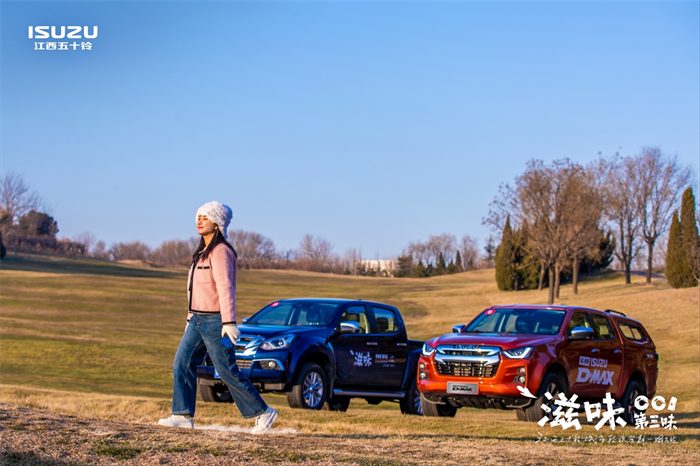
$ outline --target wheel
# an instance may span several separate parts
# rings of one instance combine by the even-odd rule
[[[457,408],[453,406],[448,404],[444,404],[434,403],[428,400],[421,394],[420,397],[420,401],[423,415],[429,417],[454,417],[457,411]]]
[[[347,411],[350,403],[350,397],[344,396],[334,396],[327,400],[323,407],[324,410],[333,411],[339,411],[343,412]]]
[[[318,365],[314,363],[307,363],[302,368],[291,390],[287,394],[288,405],[293,408],[298,408],[318,410],[322,409],[326,400],[327,392],[327,387],[326,376],[322,368]]]
[[[514,412],[515,410],[517,420],[522,421],[527,421],[527,415],[525,411],[525,409],[515,409]]]
[[[200,393],[203,401],[208,402],[225,402],[232,403],[233,399],[227,387],[222,384],[218,384],[214,386],[206,385],[200,382],[199,385]]]
[[[553,418],[552,412],[558,407],[553,403],[559,393],[567,393],[566,384],[555,373],[549,373],[545,375],[538,392],[538,397],[532,405],[522,410],[523,421],[537,422],[547,415],[551,421]],[[548,415],[541,407],[544,403],[552,410]],[[553,396],[552,400],[547,399],[544,394],[548,392]]]
[[[422,409],[420,392],[418,391],[417,384],[415,377],[413,377],[405,398],[401,399],[399,403],[402,414],[417,415],[423,415]]]
[[[638,396],[646,396],[646,391],[638,381],[634,380],[630,380],[627,385],[622,402],[622,406],[625,410],[623,414],[623,419],[630,425],[635,426],[635,416],[643,415],[646,411],[639,410],[633,405]]]

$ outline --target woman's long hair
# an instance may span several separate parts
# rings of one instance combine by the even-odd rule
[[[206,259],[215,246],[221,243],[225,244],[228,247],[232,250],[235,257],[237,258],[237,253],[233,247],[220,232],[219,228],[215,228],[214,235],[208,246],[206,246],[203,236],[201,237],[200,242],[198,246],[193,255],[192,263],[200,259]]]

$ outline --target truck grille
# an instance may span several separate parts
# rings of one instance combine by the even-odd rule
[[[241,369],[248,369],[250,368],[252,364],[252,360],[248,359],[237,359],[236,362],[240,370]]]
[[[436,363],[437,371],[440,375],[448,375],[462,377],[492,377],[496,374],[499,364],[488,365],[478,362],[461,362],[452,361],[444,363]]]
[[[252,360],[250,359],[238,359],[237,357],[236,362],[237,364],[239,369],[248,369],[250,368],[252,364]],[[204,361],[204,365],[207,366],[213,367],[213,364],[208,354],[207,354]]]

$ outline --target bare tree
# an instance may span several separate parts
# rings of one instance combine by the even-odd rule
[[[647,245],[647,252],[646,283],[651,284],[655,243],[667,229],[670,224],[672,213],[678,206],[680,195],[684,188],[691,182],[692,172],[688,167],[681,166],[676,157],[665,156],[658,147],[645,147],[635,159],[634,167],[639,181],[639,188],[636,193],[638,197],[636,201],[640,209],[641,231],[641,237]]]
[[[110,254],[106,247],[106,244],[100,240],[95,245],[90,252],[90,256],[97,259],[106,260],[110,260]]]
[[[615,154],[608,162],[606,186],[606,213],[611,226],[616,233],[617,241],[617,247],[615,251],[615,256],[623,265],[626,284],[631,284],[631,264],[638,252],[640,245],[642,225],[641,219],[640,192],[643,188],[636,165],[637,161],[634,157],[627,157],[621,158]]]
[[[461,240],[459,248],[462,260],[462,267],[464,271],[472,270],[476,268],[479,253],[478,250],[478,240],[465,233]]]
[[[599,172],[598,166],[593,165],[585,169],[578,168],[571,171],[568,190],[569,194],[567,214],[562,220],[565,224],[567,235],[565,245],[565,253],[570,259],[572,263],[573,285],[573,293],[578,294],[578,288],[580,261],[591,256],[598,245],[600,234],[599,226],[602,218],[605,197],[601,178],[597,176]],[[558,298],[558,289],[555,293]]]
[[[86,231],[79,234],[73,237],[72,241],[76,243],[80,244],[84,247],[86,255],[91,255],[93,247],[97,241],[96,236],[91,232]]]
[[[538,160],[529,161],[524,173],[516,178],[514,188],[503,184],[499,189],[499,194],[490,207],[489,215],[484,222],[501,231],[509,214],[513,224],[519,227],[527,225],[528,237],[526,247],[531,255],[537,258],[542,265],[542,270],[549,270],[549,292],[548,301],[550,305],[558,295],[561,271],[569,261],[569,255],[582,229],[587,226],[587,222],[577,220],[586,209],[588,190],[581,192],[586,183],[587,178],[586,171],[579,165],[567,159],[555,161],[549,166]]]
[[[298,247],[296,257],[301,266],[305,270],[310,270],[322,272],[333,270],[337,259],[333,253],[333,245],[327,240],[319,236],[317,237],[307,234],[302,239]]]
[[[109,250],[110,255],[114,261],[127,260],[138,260],[146,262],[151,258],[151,248],[147,245],[139,241],[133,241],[126,243],[122,242],[114,244]]]
[[[163,242],[160,246],[151,253],[150,257],[153,262],[159,265],[168,266],[188,266],[192,261],[192,256],[198,242],[196,237],[186,241],[180,240],[171,240]]]
[[[41,204],[41,199],[37,193],[29,187],[23,176],[14,172],[10,172],[0,179],[0,213],[6,220],[2,222],[3,228],[3,233],[7,233],[7,230],[22,216],[33,210],[39,211]]]
[[[228,233],[230,241],[237,253],[239,263],[245,268],[258,268],[271,267],[276,257],[276,253],[274,244],[272,240],[258,233],[241,230],[233,230]]]

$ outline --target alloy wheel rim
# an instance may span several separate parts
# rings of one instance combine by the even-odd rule
[[[414,397],[413,402],[415,410],[418,415],[423,415],[422,408],[420,394],[420,393],[417,388],[414,393]]]
[[[547,386],[547,390],[552,396],[551,400],[547,399],[543,394],[544,398],[543,404],[549,407],[551,411],[549,412],[545,412],[546,415],[551,421],[554,417],[554,412],[557,408],[554,402],[557,399],[560,392],[559,388],[556,383],[552,382]]]
[[[641,414],[641,411],[637,409],[634,405],[635,400],[640,396],[639,390],[635,389],[631,392],[628,402],[629,404],[627,407],[629,421],[634,424],[635,416]]]
[[[303,386],[303,394],[304,400],[308,407],[315,408],[320,402],[323,395],[323,382],[320,376],[317,372],[311,372],[305,378]]]

